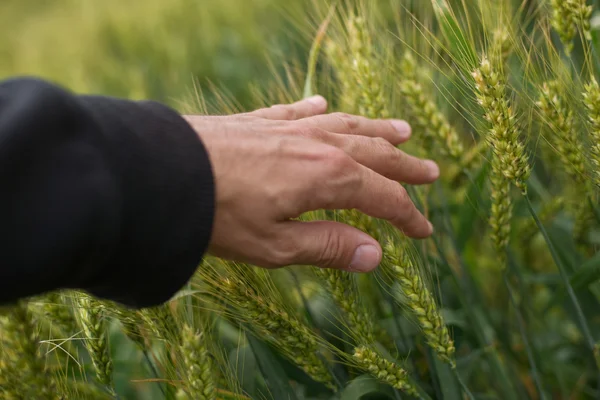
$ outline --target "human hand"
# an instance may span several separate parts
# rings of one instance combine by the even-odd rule
[[[206,145],[212,165],[216,188],[216,208],[209,252],[217,256],[271,268],[295,264],[362,272],[367,272],[377,267],[381,261],[382,249],[377,241],[359,230],[342,223],[330,221],[301,222],[293,219],[308,211],[323,209],[357,209],[373,217],[386,219],[409,236],[421,239],[432,234],[433,227],[415,206],[399,182],[414,184],[431,183],[439,177],[439,169],[434,162],[413,157],[395,148],[410,138],[410,127],[406,122],[395,120],[374,120],[339,113],[325,114],[328,105],[323,97],[316,96],[290,105],[279,105],[249,113],[226,116],[184,116]]]

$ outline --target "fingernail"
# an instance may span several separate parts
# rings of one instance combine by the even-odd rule
[[[376,246],[368,244],[369,245],[361,245],[356,249],[351,262],[349,266],[349,270],[359,272],[368,272],[374,269],[379,265],[382,256],[380,250]]]
[[[430,234],[433,234],[435,230],[433,225],[432,223],[428,221],[428,223],[430,230]]]
[[[405,121],[401,120],[391,120],[391,124],[396,130],[399,135],[400,140],[407,140],[411,135],[412,130],[411,129],[410,125]]]
[[[440,175],[440,171],[439,167],[436,162],[435,162],[431,160],[425,160],[425,164],[429,172],[430,178],[433,180],[437,179]]]
[[[325,98],[319,95],[317,95],[310,97],[306,98],[306,102],[307,101],[317,107],[322,108],[326,108],[327,104],[327,102]]]

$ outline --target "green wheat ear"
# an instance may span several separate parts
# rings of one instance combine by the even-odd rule
[[[592,40],[591,29],[591,24],[590,20],[592,15],[593,7],[587,5],[587,0],[551,0],[552,13],[551,18],[551,23],[553,27],[559,35],[565,49],[565,53],[570,54],[573,48],[573,42],[577,34],[578,27],[586,40]]]
[[[427,343],[442,360],[455,368],[454,356],[455,350],[454,343],[443,320],[434,298],[423,279],[417,264],[405,245],[401,245],[390,242],[386,245],[382,265],[386,271],[400,286],[404,299],[397,299],[398,303],[408,309],[417,321],[426,339]]]
[[[351,335],[355,339],[357,343],[372,343],[375,341],[374,336],[374,329],[372,320],[363,303],[360,298],[355,280],[353,274],[342,270],[314,268],[316,275],[320,277],[334,300],[342,312]]]
[[[360,16],[354,15],[349,19],[347,27],[349,38],[349,43],[351,58],[350,67],[352,71],[352,80],[350,84],[356,85],[357,105],[358,113],[369,118],[387,118],[389,114],[386,103],[381,76],[381,69],[377,67],[377,60],[371,37],[369,33],[365,19]]]
[[[475,84],[475,93],[489,127],[486,139],[492,151],[492,169],[490,175],[492,204],[491,206],[490,225],[492,229],[492,241],[498,254],[500,267],[504,268],[506,264],[506,251],[510,237],[512,213],[511,184],[513,184],[526,195],[527,187],[526,181],[530,173],[530,168],[524,145],[520,140],[518,123],[516,114],[509,101],[505,81],[501,73],[502,67],[496,64],[493,65],[487,57],[483,56],[479,67],[472,74]]]
[[[282,302],[277,299],[274,293],[264,288],[265,284],[250,265],[221,261],[222,271],[207,263],[202,269],[203,278],[208,287],[209,294],[227,307],[223,312],[224,316],[235,322],[242,323],[259,337],[273,345],[286,357],[302,369],[314,380],[334,389],[333,378],[327,366],[320,356],[321,352],[319,339],[302,320],[292,313],[288,312]]]
[[[594,197],[593,187],[589,182],[588,178],[591,174],[588,168],[588,163],[585,158],[586,152],[583,142],[579,135],[574,112],[562,94],[567,90],[557,81],[548,81],[543,84],[537,106],[540,110],[540,115],[544,123],[550,128],[549,141],[553,149],[558,155],[559,160],[571,181],[575,197],[584,200],[576,203],[573,208],[573,213],[575,218],[574,231],[574,236],[577,243],[584,244],[586,236],[591,228],[594,216],[588,200]],[[592,146],[592,152],[597,144],[595,142]]]
[[[59,330],[66,335],[71,335],[78,331],[77,326],[77,322],[73,310],[72,304],[67,299],[65,295],[59,292],[54,292],[44,295],[42,307],[44,314],[52,323],[56,325]]]
[[[409,108],[410,115],[412,116],[411,122],[416,130],[423,133],[423,143],[426,151],[431,152],[436,150],[455,161],[462,164],[466,157],[464,148],[460,138],[457,132],[448,121],[445,115],[437,106],[433,100],[433,96],[426,92],[417,72],[418,66],[413,56],[407,52],[402,59],[400,67],[402,74],[398,87]]]
[[[77,300],[77,306],[78,320],[84,335],[84,342],[92,361],[97,379],[101,384],[105,386],[109,393],[115,396],[113,377],[113,365],[109,350],[108,335],[104,308],[100,302],[82,293]]]
[[[564,89],[557,81],[548,81],[543,84],[537,104],[543,121],[551,130],[549,140],[552,146],[558,154],[565,170],[569,175],[579,186],[585,195],[587,191],[587,178],[588,174],[584,158],[585,151],[582,143],[578,138],[578,134],[575,128],[575,119],[573,111],[568,105],[561,93]]]
[[[414,397],[418,397],[418,392],[411,383],[405,370],[400,366],[386,359],[376,351],[366,346],[362,346],[355,348],[352,359],[358,368],[367,372],[378,380],[404,392]]]
[[[357,104],[358,92],[356,85],[352,83],[354,74],[352,64],[344,48],[333,40],[330,39],[325,42],[325,51],[328,62],[331,66],[337,79],[339,87],[339,108],[346,112],[354,114],[358,112]]]
[[[583,94],[585,104],[587,111],[587,115],[589,130],[591,145],[589,153],[593,166],[592,177],[594,182],[597,187],[600,187],[600,86],[595,78],[592,78],[590,82],[585,85],[585,90]]]
[[[13,399],[59,399],[55,383],[46,368],[45,361],[39,351],[39,339],[37,335],[37,327],[26,301],[22,301],[12,306],[5,307],[0,316],[0,398]]]
[[[500,173],[524,193],[528,192],[526,181],[530,174],[530,168],[524,145],[520,140],[516,113],[512,107],[508,98],[505,79],[500,72],[502,68],[496,65],[492,65],[489,59],[484,56],[479,67],[473,73],[477,98],[479,103],[490,126],[486,138],[493,152],[494,156],[498,161],[497,166]]]
[[[216,400],[217,394],[213,372],[213,363],[209,353],[205,344],[206,336],[200,331],[186,324],[181,328],[180,350],[183,356],[183,361],[186,370],[187,390],[184,391],[187,396],[178,393],[178,398],[187,398],[197,400]]]

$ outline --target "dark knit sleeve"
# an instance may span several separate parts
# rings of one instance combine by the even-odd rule
[[[199,137],[183,118],[170,108],[154,102],[134,102],[103,97],[77,96],[51,84],[33,79],[13,79],[0,84],[0,303],[60,288],[76,288],[134,307],[152,306],[166,301],[190,279],[207,248],[211,233],[214,210],[214,183],[208,155]]]

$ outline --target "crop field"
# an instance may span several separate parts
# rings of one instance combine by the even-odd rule
[[[6,0],[0,7],[0,77],[31,73],[51,79],[76,91],[164,101],[183,112],[226,113],[297,100],[318,92],[328,99],[331,110],[378,118],[403,118],[412,125],[413,135],[403,150],[438,161],[442,172],[440,180],[431,186],[406,186],[411,198],[435,226],[435,234],[427,240],[410,240],[388,223],[352,210],[315,211],[301,216],[303,220],[333,219],[357,227],[379,240],[385,252],[378,270],[366,275],[301,265],[269,270],[207,256],[188,285],[163,306],[135,311],[76,291],[50,293],[0,308],[0,399],[276,399],[306,400],[491,399],[600,399],[600,89],[600,3],[582,0],[441,0],[289,1],[285,7],[275,0],[74,1]]]

